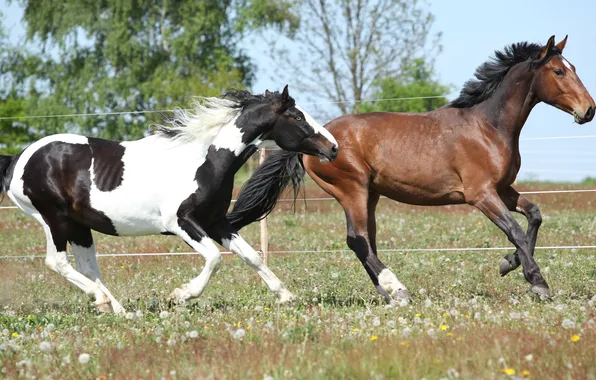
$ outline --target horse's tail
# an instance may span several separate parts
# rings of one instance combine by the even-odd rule
[[[236,202],[231,212],[226,215],[228,219],[234,228],[238,230],[247,225],[255,221],[262,219],[272,212],[279,198],[291,181],[294,194],[294,201],[296,200],[305,172],[302,161],[302,154],[294,152],[282,151],[278,151],[269,156],[257,169],[249,179],[243,186]]]
[[[7,190],[9,185],[7,179],[8,169],[16,156],[10,156],[0,155],[0,202],[2,202],[4,198],[4,195]]]

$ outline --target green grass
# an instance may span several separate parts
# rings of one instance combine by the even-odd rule
[[[352,252],[273,255],[269,266],[298,298],[294,307],[280,307],[256,274],[236,257],[226,256],[222,267],[199,299],[170,309],[165,298],[176,287],[196,276],[204,264],[200,256],[100,258],[104,282],[130,313],[123,317],[97,314],[88,298],[37,260],[0,260],[0,378],[207,378],[390,378],[496,378],[523,377],[526,370],[528,378],[596,378],[596,250],[539,250],[535,256],[554,294],[552,302],[535,301],[524,294],[528,286],[519,270],[501,279],[497,263],[506,252],[399,252],[400,248],[441,247],[510,247],[506,238],[480,214],[468,207],[428,208],[403,206],[384,200],[378,211],[379,248],[396,250],[379,255],[411,292],[413,299],[409,306],[393,308],[385,305]],[[335,202],[311,203],[306,214],[300,206],[295,216],[286,204],[269,219],[272,250],[345,250],[344,214]],[[594,245],[596,238],[596,206],[589,196],[530,196],[542,207],[544,218],[538,245]],[[0,246],[3,255],[43,254],[45,238],[34,220],[17,211],[1,211],[0,216]],[[95,235],[99,251],[107,253],[130,252],[185,251],[189,248],[174,237],[115,238]],[[256,246],[259,225],[252,225],[242,235]],[[77,360],[84,352],[91,357],[84,365]]]

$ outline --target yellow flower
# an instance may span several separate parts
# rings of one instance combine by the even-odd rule
[[[379,338],[375,335],[374,335],[373,336],[372,335],[370,339],[371,341],[375,341]]]
[[[121,265],[121,269],[125,269],[125,266],[123,265]]]
[[[287,316],[286,313],[282,313],[282,317],[286,317]]]
[[[16,332],[15,331],[12,335],[12,337],[17,338],[19,337],[19,334]]]
[[[461,337],[457,337],[456,339],[457,341],[461,341],[464,339]]]
[[[441,360],[439,359],[435,359],[434,362],[436,364],[440,364],[441,362]]]
[[[506,369],[502,369],[502,372],[509,376],[514,376],[516,372],[513,368],[504,368]]]
[[[448,315],[447,312],[443,312],[442,316],[445,317],[449,316]]]
[[[449,332],[445,335],[449,337],[453,336],[453,333]]]
[[[408,346],[408,342],[406,341],[402,341],[401,340],[400,345],[404,346]]]
[[[442,331],[446,331],[448,328],[448,326],[444,324],[443,323],[440,327],[440,328]]]
[[[477,224],[478,225],[482,225],[482,221],[478,221]]]
[[[251,324],[250,326],[249,324],[247,327],[247,330],[251,330],[252,328]]]
[[[530,375],[530,371],[526,370],[524,370],[523,369],[522,374],[524,377],[528,377]]]
[[[422,315],[420,313],[416,313],[415,315],[416,317],[420,317]]]
[[[582,338],[578,335],[576,334],[572,336],[571,336],[570,340],[573,342],[577,342]]]
[[[267,311],[271,309],[269,307],[265,307],[264,310]]]
[[[353,328],[352,330],[353,332],[357,332],[361,329],[357,328]]]

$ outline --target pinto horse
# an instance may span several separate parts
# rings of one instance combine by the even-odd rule
[[[277,152],[269,157],[245,185],[228,219],[237,230],[271,212],[277,199],[291,179],[296,191],[304,174],[303,167],[318,185],[338,200],[344,209],[347,221],[347,244],[355,252],[379,292],[389,303],[409,298],[407,289],[377,257],[375,211],[380,195],[408,204],[433,206],[466,203],[477,208],[504,232],[516,248],[515,254],[509,254],[499,263],[502,277],[522,264],[524,277],[531,285],[530,292],[543,297],[550,297],[550,289],[533,257],[538,231],[542,220],[538,207],[518,193],[512,186],[520,167],[519,136],[532,108],[542,101],[573,115],[576,122],[582,124],[591,121],[595,112],[594,101],[578,77],[574,66],[561,55],[568,37],[555,45],[553,35],[545,46],[523,42],[509,46],[476,69],[476,80],[467,81],[458,98],[446,106],[428,113],[370,113],[342,116],[325,125],[342,147],[337,160],[330,164],[323,164],[304,156],[302,168],[299,153]],[[522,213],[529,220],[526,234],[510,212]]]
[[[220,98],[201,98],[194,103],[194,111],[178,110],[165,126],[157,126],[155,133],[137,141],[118,142],[70,134],[51,135],[33,143],[17,156],[0,156],[0,187],[21,210],[34,217],[43,227],[47,240],[46,265],[92,297],[100,311],[121,313],[124,309],[101,282],[91,230],[115,236],[162,234],[175,234],[206,258],[206,264],[200,275],[171,294],[174,301],[183,301],[199,296],[221,263],[221,254],[212,239],[238,255],[258,273],[281,302],[291,301],[293,296],[271,270],[265,266],[257,252],[241,238],[226,218],[232,195],[234,174],[259,147],[273,142],[283,149],[318,156],[326,161],[334,161],[339,148],[333,136],[296,105],[286,86],[282,93],[266,91],[265,95],[253,95],[245,91],[230,91]],[[67,241],[71,246],[77,269],[72,268],[66,256]]]

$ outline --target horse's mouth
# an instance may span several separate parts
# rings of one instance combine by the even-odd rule
[[[320,162],[325,163],[331,162],[329,158],[322,154],[318,154],[317,157],[319,158]]]
[[[578,114],[574,112],[573,114],[574,118],[574,120],[577,124],[581,125],[587,122],[587,120],[586,119],[582,117]]]

